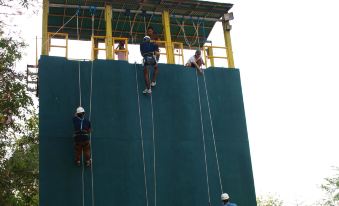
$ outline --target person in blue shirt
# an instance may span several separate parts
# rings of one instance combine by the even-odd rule
[[[81,166],[81,160],[82,150],[85,156],[85,163],[87,167],[91,167],[91,154],[90,143],[90,139],[89,135],[91,131],[91,124],[89,120],[85,118],[85,112],[84,108],[80,106],[76,110],[75,116],[73,117],[74,135],[74,142],[75,158],[75,162],[77,166]]]
[[[144,75],[146,87],[144,91],[142,92],[145,94],[150,94],[152,93],[151,89],[151,85],[153,88],[156,84],[156,80],[158,73],[158,65],[155,54],[159,49],[158,45],[150,41],[150,37],[148,36],[143,37],[143,41],[140,45],[140,50],[142,57],[143,55]],[[153,66],[154,70],[152,80],[150,83],[149,74],[149,69],[147,69],[151,66]]]
[[[230,203],[229,200],[230,198],[228,194],[227,193],[223,193],[221,196],[222,204],[222,206],[238,206],[234,203]]]

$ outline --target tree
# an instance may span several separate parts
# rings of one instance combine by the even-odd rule
[[[283,201],[271,195],[270,195],[266,197],[261,196],[257,198],[257,206],[281,206],[283,205]]]
[[[6,21],[7,15],[20,15],[20,10],[28,7],[31,2],[35,2],[35,0],[22,0],[18,1],[10,0],[0,0],[0,6],[1,10],[0,15],[0,178],[0,206],[25,206],[38,205],[38,121],[32,99],[26,90],[26,86],[23,81],[25,76],[17,72],[14,64],[22,58],[22,52],[26,45],[17,35],[9,35],[10,26]]]
[[[321,185],[321,189],[325,192],[326,196],[326,198],[322,200],[322,201],[321,205],[326,206],[335,206],[339,205],[339,167],[335,167],[334,169],[336,173],[333,177],[331,177],[325,178],[325,182]]]

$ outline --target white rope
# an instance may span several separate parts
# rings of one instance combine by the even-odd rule
[[[78,12],[75,13],[77,14],[75,14],[65,23],[54,33],[53,34],[51,37],[46,40],[44,41],[46,42],[43,42],[42,46],[43,44],[43,48],[44,47],[48,41],[54,37],[54,36],[58,34],[58,32],[62,29],[76,16],[78,16]]]
[[[196,69],[195,75],[196,73],[196,79],[198,94],[199,105],[200,117],[202,134],[203,142],[204,157],[205,165],[206,180],[207,186],[208,196],[209,206],[211,202],[210,191],[209,181],[208,172],[207,160],[206,147],[204,131],[204,128],[202,114],[201,99],[200,95],[200,91],[198,79],[198,74]]]
[[[223,192],[223,188],[222,183],[220,170],[219,161],[216,145],[214,130],[212,117],[210,108],[209,97],[207,89],[206,79],[204,73],[203,76],[204,84],[205,88],[205,92],[207,100],[208,109],[209,115],[210,123],[212,134],[213,141],[214,145],[214,149],[217,165],[218,175],[219,179],[219,183],[221,191],[221,195]],[[201,49],[200,44],[199,38],[198,37],[198,42],[199,50]],[[198,30],[195,31],[198,33]]]
[[[78,61],[78,71],[79,87],[79,98],[80,96],[79,102],[79,106],[82,106],[82,100],[81,85],[81,81],[80,66],[80,61]],[[78,18],[79,20],[78,16],[78,13],[76,14],[77,18],[77,38],[79,41],[80,36],[79,33],[79,29]]]
[[[188,40],[188,39],[185,32],[184,24],[184,20],[183,20],[181,25],[175,17],[175,19],[178,26],[179,26],[183,33],[184,37],[185,43],[190,47],[196,43],[198,36],[196,27],[193,21],[193,25],[194,27],[196,32],[195,33],[193,37],[194,37],[194,41],[190,43]]]
[[[146,25],[147,27],[146,22],[146,17],[144,15],[144,27],[145,35],[147,35],[147,28]]]
[[[203,75],[204,82],[205,88],[205,92],[207,99],[208,110],[209,112],[210,123],[212,134],[214,146],[215,155],[216,159],[218,172],[220,188],[221,190],[221,194],[223,193],[223,189],[221,177],[219,162],[217,150],[216,145],[214,130],[212,117],[210,109],[209,97],[207,89],[207,83],[206,85],[205,75]]]
[[[140,104],[139,89],[138,79],[137,70],[136,61],[135,64],[136,79],[137,91],[138,106],[139,116],[139,120],[140,134],[141,144],[142,154],[143,166],[144,178],[145,190],[146,202],[146,206],[150,205],[149,204],[148,195],[147,183],[146,168],[145,158],[144,145],[143,132],[142,127],[141,110]]]
[[[92,144],[92,136],[90,132],[90,143],[91,161],[91,178],[92,200],[92,206],[96,205],[95,204],[94,193],[94,184],[93,167],[93,161]],[[92,100],[93,82],[93,66],[94,60],[91,61],[91,62],[90,85],[90,96],[89,113],[89,120],[91,120],[92,108]],[[94,13],[92,16],[92,36],[94,36]]]
[[[156,206],[157,204],[157,183],[156,179],[157,181],[156,168],[156,161],[155,144],[155,139],[154,124],[154,120],[153,103],[153,99],[151,94],[151,109],[152,125],[152,131],[153,147],[153,162],[154,178],[154,199],[155,197],[154,204]],[[150,76],[150,71],[149,74]]]
[[[84,195],[85,197],[85,193],[84,178],[84,164],[82,164],[82,201],[82,205],[85,206],[85,198]],[[82,152],[82,163],[84,162],[83,153],[83,149]]]
[[[80,65],[80,61],[78,61],[78,78],[79,96],[79,106],[82,106],[82,100],[81,83],[81,74]],[[82,183],[82,205],[84,206],[85,204],[85,197],[84,199],[85,193],[84,176],[84,164],[82,164],[82,171],[81,175]],[[78,12],[76,13],[77,19],[77,37],[79,41],[79,34],[78,17]],[[83,152],[83,148],[81,151],[81,155],[82,163],[84,163]]]

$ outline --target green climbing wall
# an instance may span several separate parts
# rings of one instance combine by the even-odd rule
[[[66,60],[65,58],[42,56],[39,63],[40,111],[40,206],[106,206],[111,205],[138,206],[183,206],[187,205],[208,206],[208,189],[206,181],[202,127],[204,132],[211,205],[215,206],[219,205],[221,192],[213,140],[211,122],[209,118],[208,105],[203,76],[199,76],[197,81],[195,70],[178,65],[170,65],[160,64],[158,83],[153,90],[152,97],[140,94],[144,88],[143,73],[140,65],[129,64],[123,61],[112,61],[98,60],[93,62],[93,71],[92,100],[90,109],[91,73],[91,62],[81,61],[81,93],[82,105],[87,113],[87,117],[91,116],[92,128],[93,174],[89,168],[78,168],[73,163],[72,118],[80,100],[78,62]],[[215,68],[206,70],[205,75],[217,151],[220,167],[223,191],[229,193],[232,201],[241,206],[256,206],[255,194],[242,94],[239,70]],[[147,187],[145,181],[142,157],[141,134],[144,139],[144,149]],[[199,93],[201,101],[201,113],[199,103]],[[155,143],[153,148],[153,128]],[[153,109],[153,125],[152,122],[152,105]],[[145,188],[148,194],[146,199]],[[139,115],[139,104],[141,117]]]

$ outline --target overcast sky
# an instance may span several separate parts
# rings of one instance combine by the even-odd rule
[[[218,1],[218,2],[233,3],[234,20],[230,23],[234,26],[231,32],[236,67],[240,69],[241,75],[254,176],[257,195],[273,194],[278,196],[285,201],[286,205],[293,205],[297,202],[311,203],[321,197],[319,186],[324,178],[334,174],[330,166],[339,166],[339,133],[338,129],[339,105],[339,59],[339,23],[339,0],[325,0],[321,1],[309,0],[276,0],[232,1]],[[29,18],[25,17],[19,25],[25,32],[25,36],[31,46],[27,51],[28,56],[21,64],[35,64],[35,36],[41,37],[41,16]],[[223,36],[218,23],[209,38],[216,45],[224,45]]]

